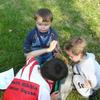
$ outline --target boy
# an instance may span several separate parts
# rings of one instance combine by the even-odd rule
[[[95,60],[95,57],[93,53],[90,53],[86,52],[86,43],[85,39],[81,37],[76,37],[78,38],[74,38],[69,41],[65,44],[65,50],[69,57],[75,64],[74,68],[73,69],[73,70],[75,74],[73,78],[73,82],[78,92],[83,96],[87,98],[88,97],[93,94],[94,91],[100,88],[100,67],[99,63]]]
[[[45,8],[42,8],[38,10],[34,17],[34,18],[36,22],[36,26],[28,35],[25,41],[24,46],[24,53],[27,59],[29,56],[34,56],[29,54],[32,53],[30,52],[44,48],[50,47],[49,46],[51,41],[56,40],[57,42],[58,38],[58,37],[56,33],[51,27],[52,21],[53,21],[53,17],[52,13],[49,9]],[[54,54],[53,50],[52,52],[46,53],[41,55],[35,58],[38,60],[38,61],[41,66],[44,62],[49,60],[53,58]],[[55,48],[56,52],[57,52],[58,45],[56,49]]]
[[[11,84],[5,92],[3,98],[3,100],[58,100],[59,94],[57,91],[52,93],[50,97],[50,93],[52,89],[52,86],[55,81],[60,80],[67,76],[68,72],[67,66],[66,65],[62,60],[54,58],[48,61],[44,64],[43,63],[43,67],[40,67],[38,63],[34,58],[35,57],[30,57],[32,58],[28,58],[24,67],[19,71],[14,79]],[[33,55],[36,56],[42,54],[46,52],[50,52],[54,49],[56,44],[58,43],[54,41],[50,44],[50,48],[43,49],[39,50],[36,50]]]

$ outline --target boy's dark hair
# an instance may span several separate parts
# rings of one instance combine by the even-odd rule
[[[41,68],[41,73],[44,78],[47,79],[54,81],[60,80],[68,75],[68,69],[66,64],[61,60],[57,58],[55,58],[51,59],[51,60],[46,62]]]
[[[38,17],[42,17],[42,21],[44,22],[48,22],[51,21],[52,23],[53,18],[53,14],[52,13],[49,9],[45,8],[40,8],[42,9],[39,9],[36,13],[34,17],[34,18],[36,21]]]

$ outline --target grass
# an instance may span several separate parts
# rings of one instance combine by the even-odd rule
[[[53,12],[54,18],[52,26],[58,31],[59,35],[59,39],[61,47],[63,47],[65,41],[71,37],[76,36],[81,36],[85,37],[89,44],[87,49],[88,49],[89,52],[91,52],[95,53],[97,59],[100,63],[100,45],[99,47],[100,41],[100,12],[100,0],[0,0],[0,72],[4,71],[12,67],[14,67],[15,73],[22,67],[25,61],[25,59],[23,53],[23,43],[25,38],[27,34],[35,25],[34,19],[33,18],[34,12],[38,9],[42,7],[46,7],[50,9]],[[70,95],[69,95],[67,100],[85,100],[76,92],[78,91],[73,90]],[[99,93],[98,96],[93,100],[99,100]],[[0,94],[1,96],[1,92]]]

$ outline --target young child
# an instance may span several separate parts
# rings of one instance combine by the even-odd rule
[[[56,91],[51,94],[50,95],[52,88],[52,86],[55,81],[60,80],[67,76],[68,72],[67,66],[66,65],[62,60],[55,58],[52,59],[48,61],[44,64],[43,63],[43,67],[40,67],[38,63],[34,58],[35,57],[30,57],[32,58],[28,58],[24,67],[19,71],[14,79],[10,85],[5,92],[3,98],[3,100],[58,100],[59,94],[59,93],[60,92]],[[36,56],[37,56],[46,52],[50,52],[56,47],[54,46],[58,43],[55,41],[54,41],[50,43],[50,48],[43,49],[39,50],[36,50],[33,55]]]
[[[36,22],[36,26],[28,35],[25,41],[24,46],[24,52],[27,59],[29,56],[34,56],[30,54],[32,51],[38,50],[40,49],[49,47],[51,41],[55,40],[59,40],[58,39],[57,33],[51,28],[52,20],[53,22],[53,17],[52,13],[49,9],[45,8],[42,8],[38,10],[35,15],[34,18]],[[54,55],[53,50],[52,52],[46,53],[41,55],[35,58],[38,60],[38,61],[41,66],[44,62],[49,60],[53,58]],[[57,51],[57,47],[55,50]]]
[[[69,41],[65,44],[65,50],[69,57],[75,64],[74,68],[73,69],[73,70],[75,74],[73,77],[73,82],[78,92],[83,96],[87,98],[88,97],[94,93],[94,91],[100,88],[100,67],[99,63],[95,60],[95,55],[92,53],[90,53],[86,52],[86,46],[87,44],[84,38],[80,37],[76,37],[78,38],[74,38]]]

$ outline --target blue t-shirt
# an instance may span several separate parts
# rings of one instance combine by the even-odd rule
[[[50,42],[54,40],[57,40],[58,42],[58,36],[56,32],[51,28],[50,27],[48,31],[43,33],[39,32],[40,31],[36,28],[34,28],[28,35],[26,38],[25,42],[24,43],[24,53],[29,53],[31,51],[37,50],[49,47],[50,46]],[[46,61],[53,58],[53,52],[49,53],[46,53],[41,55],[37,57],[36,57],[40,64],[42,64]]]

